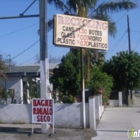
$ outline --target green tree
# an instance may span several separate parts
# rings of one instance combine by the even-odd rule
[[[48,0],[49,5],[50,4],[54,4],[54,6],[64,12],[64,14],[73,15],[77,15],[81,17],[88,17],[94,19],[99,19],[103,20],[108,21],[109,25],[109,34],[114,37],[117,31],[115,23],[111,18],[109,15],[110,11],[112,13],[117,12],[117,13],[123,10],[129,10],[137,7],[137,4],[134,2],[130,0],[120,0],[116,1],[112,0],[113,1],[98,3],[101,1],[99,0],[67,0],[64,2],[60,0]],[[89,50],[83,50],[84,59],[86,60],[85,62],[87,66],[87,80],[90,81],[90,77],[91,61],[92,60],[89,54],[89,52]],[[97,50],[93,50],[91,51],[92,53],[90,54],[94,54],[94,57],[99,55]],[[48,25],[49,29],[53,28],[52,21],[51,19],[48,23]],[[87,15],[90,13],[90,16]],[[95,58],[96,60],[98,59],[96,58]]]
[[[128,51],[124,52],[120,52],[116,54],[118,55],[112,57],[111,59],[106,62],[103,68],[103,70],[113,77],[114,79],[114,88],[118,90],[128,89],[132,90],[140,87],[140,55],[136,52],[131,52],[129,55]]]
[[[2,79],[6,79],[6,75],[4,73],[5,70],[7,70],[7,68],[4,61],[1,59],[0,60],[0,82],[1,82]],[[5,93],[4,88],[0,83],[0,85],[0,97],[4,97],[5,94],[3,93]]]
[[[61,60],[61,64],[60,62],[59,67],[54,69],[53,73],[54,73],[52,77],[51,76],[50,80],[53,84],[54,89],[58,89],[59,91],[63,93],[63,95],[69,94],[75,97],[78,95],[80,87],[80,58],[79,54],[75,55],[71,52],[70,52],[64,56],[63,57]]]
[[[61,0],[48,0],[49,5],[50,4],[54,4],[55,8],[59,9],[60,10],[65,14],[72,15],[77,15],[83,17],[88,17],[94,19],[99,19],[104,20],[109,22],[109,34],[113,36],[115,36],[117,30],[115,22],[113,22],[113,21],[109,15],[109,13],[116,13],[120,12],[124,10],[130,10],[137,7],[137,5],[134,1],[130,0],[115,0],[117,1],[111,0],[107,2],[103,1],[105,2],[100,3],[100,0],[66,0],[65,2]],[[53,24],[53,20],[50,20],[48,21],[49,29],[52,29],[53,27],[52,22]],[[89,14],[90,13],[89,17],[87,14]]]
[[[91,72],[91,79],[89,83],[87,83],[88,87],[91,89],[93,94],[102,94],[103,99],[103,103],[105,106],[108,102],[109,98],[113,85],[113,78],[107,74],[108,73],[102,72],[102,70],[98,67],[96,67],[92,69]]]

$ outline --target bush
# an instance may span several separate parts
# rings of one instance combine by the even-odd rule
[[[109,97],[111,92],[111,89],[113,85],[113,78],[108,75],[106,74],[108,73],[103,72],[98,68],[94,68],[91,72],[91,79],[89,83],[88,82],[88,87],[92,89],[93,93],[94,94],[98,94],[98,93],[102,94],[103,100],[103,104],[106,105],[107,105],[109,101]]]
[[[65,103],[74,103],[75,101],[75,97],[74,97],[71,95],[64,95],[62,98],[62,102]]]

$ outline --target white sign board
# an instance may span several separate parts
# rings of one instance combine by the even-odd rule
[[[54,116],[53,112],[53,109],[54,103],[53,99],[47,99],[39,98],[35,98],[37,99],[33,99],[32,104],[32,123],[53,123],[54,119],[53,121],[53,114]]]
[[[58,15],[55,16],[54,21],[54,44],[57,45],[73,47],[80,47],[93,49],[106,50],[108,49],[108,23],[107,21],[88,19],[90,18],[84,18],[75,16],[71,16],[58,14]]]

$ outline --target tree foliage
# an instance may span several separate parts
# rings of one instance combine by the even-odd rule
[[[61,60],[61,62],[58,68],[55,68],[53,72],[54,74],[50,79],[51,82],[53,83],[54,89],[57,89],[63,93],[64,95],[69,94],[76,97],[78,95],[80,87],[80,76],[81,78],[80,71],[80,58],[79,54],[75,55],[71,52],[70,52],[64,56],[63,57]]]
[[[0,60],[0,82],[2,79],[6,79],[6,74],[5,76],[4,72],[7,68],[4,61],[1,59]],[[0,83],[0,96],[3,97],[4,97],[4,88]]]
[[[60,0],[48,0],[49,5],[50,4],[53,4],[57,9],[61,10],[64,14],[71,15],[77,15],[78,11],[80,16],[85,15],[85,13],[90,13],[89,17],[87,14],[86,16],[93,19],[97,19],[104,20],[109,22],[109,34],[114,37],[117,31],[116,25],[114,21],[112,19],[109,14],[112,13],[117,13],[121,11],[134,9],[135,7],[136,9],[137,5],[134,1],[130,0],[115,0],[117,1],[112,0],[107,2],[101,2],[100,4],[100,0],[68,0],[64,1]],[[49,30],[54,27],[51,25],[53,24],[53,20],[49,20],[48,22],[48,26]]]
[[[112,58],[105,63],[103,70],[105,71],[114,78],[114,88],[120,90],[122,90],[126,88],[130,89],[134,89],[140,87],[140,55],[136,52],[131,52],[129,55],[128,51],[124,52],[120,52],[116,54],[118,55],[112,57]]]
[[[50,79],[54,86],[55,91],[57,89],[60,91],[58,92],[63,92],[63,95],[67,95],[68,96],[63,96],[64,98],[64,102],[73,102],[74,100],[73,96],[74,97],[77,97],[80,91],[81,83],[80,81],[81,77],[80,64],[80,60],[79,53],[73,53],[72,51],[62,58],[61,63],[58,68],[55,68],[53,72],[54,72],[54,75]],[[113,85],[113,79],[104,72],[102,72],[100,68],[96,65],[91,70],[91,78],[90,82],[86,81],[86,87],[92,89],[92,94],[97,94],[99,90],[101,90],[103,95],[103,103],[107,103],[110,95],[111,89],[111,88]],[[87,70],[86,65],[85,67],[85,76],[87,72]]]
[[[110,13],[117,12],[117,13],[123,10],[129,10],[137,7],[136,3],[130,0],[119,0],[107,2],[103,2],[99,4],[100,0],[66,0],[65,2],[61,0],[48,0],[49,5],[50,4],[54,4],[55,7],[60,10],[65,14],[70,15],[75,15],[81,17],[88,17],[92,19],[96,19],[108,21],[109,25],[109,34],[114,37],[117,31],[115,22],[112,20],[109,14]],[[89,55],[90,50],[83,50],[83,56],[85,60],[85,64],[87,65],[87,76],[86,78],[89,82],[90,80],[90,70],[92,66],[91,63],[91,58]],[[52,23],[53,23],[50,19],[48,23],[48,29],[51,30],[49,29],[53,28]],[[91,54],[97,59],[95,56],[97,56],[98,52],[97,50],[93,50]],[[90,16],[87,15],[90,13]]]
[[[113,86],[113,78],[106,73],[101,71],[102,70],[98,67],[96,67],[92,69],[91,72],[91,79],[89,83],[88,82],[88,86],[91,90],[92,88],[92,93],[94,94],[101,93],[103,96],[103,103],[106,104],[108,103],[109,98],[111,91],[111,90]]]

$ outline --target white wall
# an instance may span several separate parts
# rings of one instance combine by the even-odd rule
[[[7,105],[0,105],[0,122],[5,123],[31,123],[31,105],[14,104],[9,104]]]
[[[82,128],[82,103],[74,103],[72,104],[54,104],[54,123],[55,127],[74,128]],[[30,105],[24,104],[10,104],[6,105],[0,105],[0,123],[32,123],[32,107],[30,103]],[[96,96],[95,97],[91,97],[89,100],[89,103],[86,103],[86,108],[85,106],[86,112],[86,126],[87,128],[96,129],[96,120],[100,120],[100,116],[101,117],[104,110],[104,109],[103,105],[102,108],[100,103],[98,107],[97,106],[96,102],[101,103],[100,99],[102,99]],[[98,118],[96,117],[97,115],[98,117]],[[97,102],[96,100],[97,98]]]
[[[23,82],[21,77],[9,77],[6,81],[2,81],[2,85],[6,88],[6,90],[10,89],[14,89],[15,91],[15,98],[13,99],[16,99],[17,104],[18,103],[23,103]]]
[[[112,107],[119,107],[119,100],[109,100],[109,106]]]
[[[80,128],[82,127],[82,104],[80,103],[75,103],[73,104],[55,104],[54,107],[54,121],[55,127]],[[0,122],[5,123],[31,123],[31,105],[12,104],[7,104],[9,105],[0,105]],[[89,107],[87,103],[86,105],[86,122],[88,128],[89,126]]]
[[[55,113],[54,111],[55,115],[55,127],[63,127],[74,128],[78,128],[82,127],[82,104],[80,103],[75,103],[73,104],[55,104],[54,108],[55,110],[54,109]],[[89,127],[89,107],[87,103],[86,104],[86,126]]]

